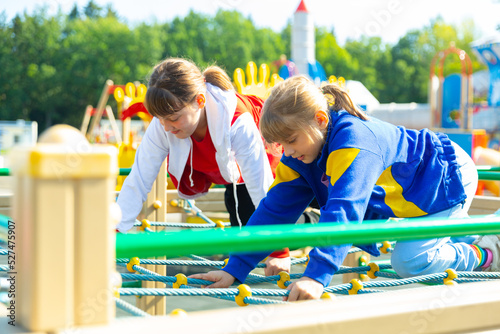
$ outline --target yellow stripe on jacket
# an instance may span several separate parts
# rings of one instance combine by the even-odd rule
[[[392,165],[381,174],[381,175],[375,184],[383,188],[386,194],[384,201],[386,205],[390,207],[394,214],[398,217],[417,217],[422,216],[427,214],[416,205],[412,202],[407,201],[402,194],[403,190],[402,186],[395,180],[392,174]]]
[[[334,151],[330,153],[326,165],[326,175],[330,176],[330,182],[333,187],[337,181],[344,173],[347,169],[353,162],[360,151],[360,149],[354,148],[342,148]]]
[[[280,162],[277,166],[276,169],[276,177],[274,181],[270,187],[269,190],[273,188],[276,185],[280,183],[289,182],[294,180],[300,177],[300,174],[295,171],[289,167]]]

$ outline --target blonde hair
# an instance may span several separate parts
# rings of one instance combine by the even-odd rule
[[[148,87],[145,98],[144,104],[146,108],[153,116],[160,117],[170,115],[184,108],[187,104],[192,103],[197,95],[206,92],[206,88],[205,81],[226,91],[234,89],[228,75],[219,66],[211,66],[205,69],[202,73],[198,67],[192,62],[188,60],[180,58],[168,58],[156,65],[153,69],[149,78]]]
[[[275,143],[289,139],[296,132],[303,132],[317,140],[323,140],[326,133],[327,129],[321,129],[316,121],[316,115],[317,111],[322,110],[326,112],[345,110],[350,114],[364,120],[368,119],[366,115],[353,103],[346,91],[334,84],[328,84],[319,89],[311,80],[303,76],[294,76],[280,83],[273,88],[270,95],[264,104],[260,124],[260,128],[262,135],[267,143]]]

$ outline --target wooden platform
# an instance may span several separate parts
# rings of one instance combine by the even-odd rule
[[[469,215],[481,215],[492,214],[496,212],[496,211],[500,209],[500,197],[484,196],[475,196],[473,201],[469,210]]]

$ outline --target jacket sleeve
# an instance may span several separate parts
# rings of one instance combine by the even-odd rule
[[[254,205],[256,209],[261,201],[265,196],[273,181],[273,176],[268,157],[264,147],[263,141],[259,131],[250,113],[243,113],[234,123],[231,128],[231,144],[245,184]]]
[[[142,205],[151,189],[163,162],[167,157],[169,150],[168,141],[164,130],[156,117],[155,117],[147,129],[141,143],[138,148],[136,153],[135,160],[130,173],[124,182],[117,201],[122,213],[122,217],[120,222],[116,227],[121,232],[126,232],[132,228],[138,215],[142,209]]]
[[[295,171],[281,162],[276,169],[276,178],[268,192],[266,197],[261,201],[255,212],[248,221],[247,226],[282,224],[294,224],[302,213],[312,200],[314,196],[313,192],[306,180]],[[270,244],[270,250],[266,252],[262,252],[239,254],[231,254],[228,263],[223,270],[234,276],[239,282],[244,282],[250,271],[254,269],[259,262],[271,253],[273,246]]]
[[[322,208],[319,223],[341,223],[356,222],[361,223],[365,214],[374,186],[383,169],[383,162],[380,156],[366,150],[355,148],[342,148],[330,152],[327,162],[326,173],[328,181],[328,196],[327,203]],[[339,269],[346,256],[351,244],[331,246],[316,247],[309,253],[310,261],[303,275],[316,280],[325,286],[329,285],[334,273]]]

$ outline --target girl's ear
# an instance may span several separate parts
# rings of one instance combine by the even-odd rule
[[[206,100],[205,99],[205,95],[200,93],[196,98],[196,102],[197,102],[199,108],[202,109],[205,105]]]
[[[325,129],[327,126],[329,122],[328,114],[326,111],[322,110],[318,110],[316,113],[315,118],[318,124],[321,129]]]

